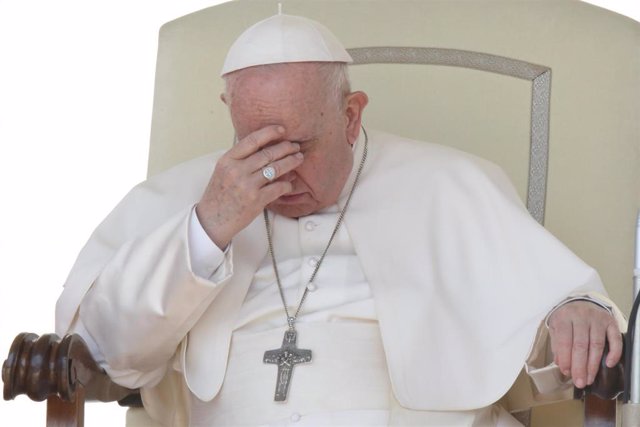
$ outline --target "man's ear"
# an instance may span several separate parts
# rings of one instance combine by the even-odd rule
[[[224,93],[221,93],[220,95],[220,99],[224,104],[228,106],[228,104]]]
[[[368,102],[368,96],[363,91],[357,91],[349,94],[346,99],[345,116],[347,123],[346,129],[348,142],[353,145],[358,138],[361,127],[362,113]]]

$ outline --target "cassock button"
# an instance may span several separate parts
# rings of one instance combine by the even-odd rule
[[[293,413],[290,418],[292,422],[297,422],[301,419],[301,415],[298,413]]]
[[[317,265],[318,261],[318,259],[314,257],[309,259],[308,263],[311,267],[315,267]]]
[[[311,292],[313,292],[317,290],[317,286],[313,283],[309,283],[307,286],[307,289]]]
[[[311,221],[307,221],[305,224],[305,230],[309,231],[313,231],[317,226],[317,225],[315,222]]]

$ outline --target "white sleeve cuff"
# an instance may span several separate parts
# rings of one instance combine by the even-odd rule
[[[212,241],[203,228],[196,214],[194,205],[191,211],[188,230],[188,241],[190,261],[191,268],[194,274],[205,279],[215,281],[213,276],[219,276],[223,277],[230,274],[231,262],[231,244],[228,245],[224,252]]]

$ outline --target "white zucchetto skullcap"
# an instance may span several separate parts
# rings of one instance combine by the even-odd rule
[[[338,62],[349,63],[353,61],[351,57],[337,38],[323,25],[315,21],[302,17],[283,14],[278,14],[257,23],[243,32],[233,44],[227,54],[221,74],[222,76],[231,72],[254,66],[270,64],[298,62]]]

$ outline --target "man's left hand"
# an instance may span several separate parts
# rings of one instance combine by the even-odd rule
[[[579,300],[567,303],[556,310],[550,317],[548,323],[554,360],[564,375],[571,376],[576,387],[582,388],[593,383],[599,368],[606,339],[609,345],[609,350],[606,360],[606,365],[613,368],[621,358],[622,350],[622,339],[620,331],[613,316],[603,308],[591,302]]]

